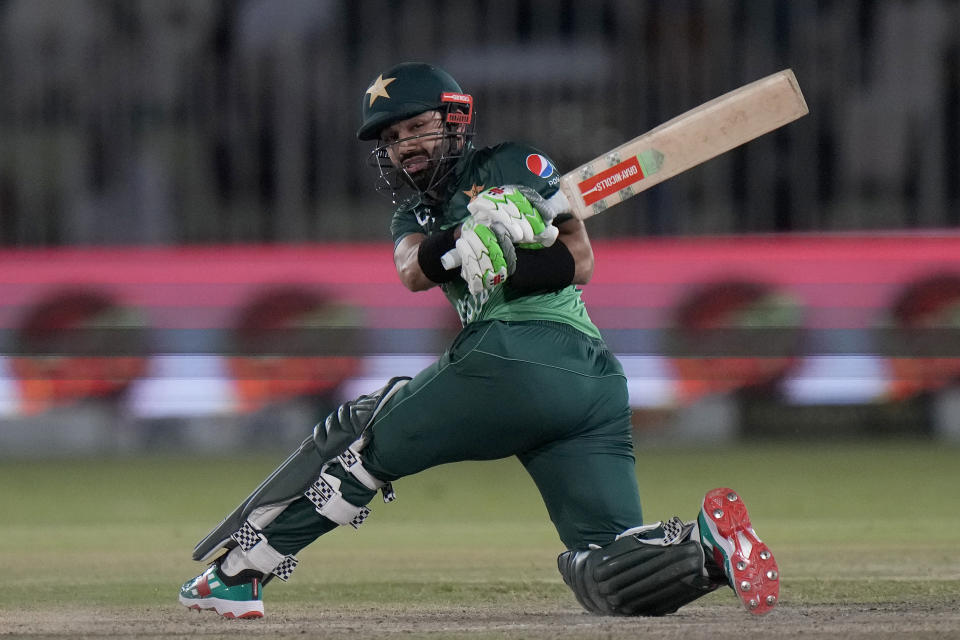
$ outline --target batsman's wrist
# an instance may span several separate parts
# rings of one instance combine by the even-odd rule
[[[455,280],[459,275],[459,268],[449,270],[445,269],[441,262],[442,256],[456,247],[456,231],[458,227],[451,228],[428,236],[419,245],[417,258],[421,270],[427,278],[433,282],[440,284]]]
[[[552,246],[539,249],[516,249],[516,270],[508,282],[508,286],[519,293],[531,293],[537,291],[558,291],[573,283],[576,270],[575,259],[563,242],[557,241]]]

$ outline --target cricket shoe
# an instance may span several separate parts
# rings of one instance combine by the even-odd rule
[[[261,597],[262,585],[258,578],[229,587],[218,573],[218,566],[214,564],[201,574],[183,585],[179,593],[179,602],[189,608],[197,610],[212,609],[225,618],[261,618],[265,615]]]
[[[698,526],[702,543],[708,556],[723,570],[731,586],[749,612],[756,615],[768,613],[777,605],[779,597],[779,571],[777,563],[767,545],[760,540],[753,528],[746,508],[738,494],[729,488],[718,488],[710,491],[705,496],[698,519]]]

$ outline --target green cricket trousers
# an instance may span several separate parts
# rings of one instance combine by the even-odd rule
[[[619,363],[603,342],[565,324],[546,321],[502,322],[488,321],[469,324],[438,361],[418,374],[387,401],[371,426],[372,438],[362,454],[364,467],[381,480],[392,481],[441,464],[469,460],[489,460],[517,456],[536,484],[562,542],[569,549],[585,549],[591,544],[606,545],[623,530],[642,524],[625,376]],[[282,553],[295,553],[335,525],[315,512],[309,500],[299,499],[263,530],[273,546]],[[366,504],[375,494],[347,476],[341,487],[344,497],[356,505]]]

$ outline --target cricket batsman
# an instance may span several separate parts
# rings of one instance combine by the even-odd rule
[[[439,286],[459,315],[464,327],[438,361],[412,378],[393,378],[383,388],[344,403],[327,417],[277,469],[195,547],[192,558],[211,565],[180,588],[179,601],[192,609],[211,609],[229,618],[263,617],[262,588],[275,578],[286,581],[297,567],[297,552],[338,526],[360,527],[371,512],[367,506],[379,490],[387,504],[394,499],[394,481],[444,463],[518,457],[538,488],[565,550],[558,557],[559,572],[583,608],[598,615],[665,615],[727,583],[751,613],[765,613],[776,605],[779,592],[778,568],[767,546],[757,536],[739,495],[726,487],[707,492],[696,519],[643,523],[636,478],[626,378],[588,315],[577,288],[591,280],[594,257],[584,224],[554,199],[560,174],[551,160],[537,149],[513,142],[479,149],[471,144],[475,118],[472,99],[446,71],[424,63],[402,63],[376,76],[363,94],[359,140],[376,142],[371,156],[380,188],[389,192],[397,205],[390,224],[398,279],[414,293]]]

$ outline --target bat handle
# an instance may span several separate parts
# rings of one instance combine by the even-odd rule
[[[445,269],[450,270],[461,266],[461,261],[459,253],[455,250],[450,250],[441,256],[441,264]]]

